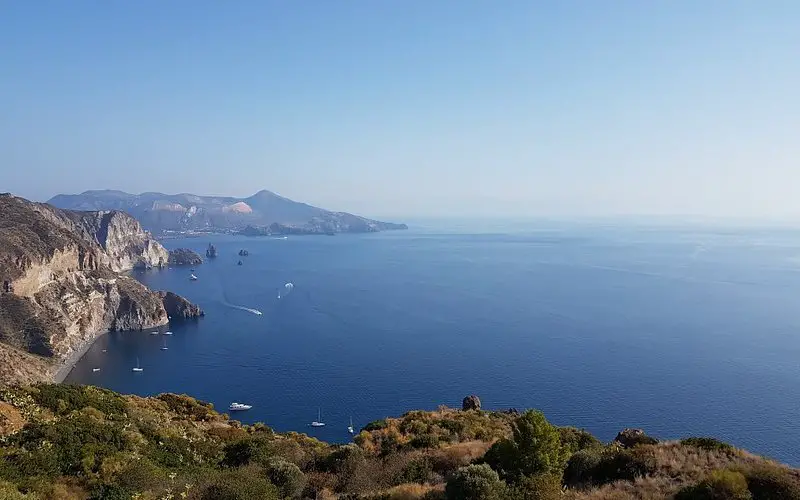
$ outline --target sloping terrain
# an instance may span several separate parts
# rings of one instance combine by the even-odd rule
[[[88,191],[75,195],[57,195],[47,202],[56,207],[73,210],[118,210],[127,212],[141,222],[146,229],[156,233],[199,231],[220,232],[234,232],[242,230],[249,226],[253,228],[266,228],[274,224],[294,229],[295,234],[312,234],[346,232],[372,232],[384,230],[406,229],[405,225],[378,221],[342,212],[333,212],[285,198],[269,191],[263,190],[247,198],[200,196],[189,194],[171,195],[151,192],[135,195],[117,191]]]
[[[214,410],[212,406],[184,395],[166,394],[148,398],[121,395],[96,387],[41,384],[0,390],[0,498],[117,499],[149,499],[180,498],[210,500],[292,499],[393,500],[646,500],[793,500],[800,497],[800,472],[707,437],[661,443],[639,431],[626,430],[613,443],[602,443],[584,430],[551,425],[540,412],[462,410],[412,411],[400,417],[371,422],[355,438],[355,443],[335,446],[296,432],[276,433],[264,424],[244,425]]]
[[[60,363],[70,358],[99,334],[108,330],[137,330],[166,324],[169,318],[162,297],[122,272],[135,267],[161,267],[167,264],[170,254],[132,218],[123,212],[70,212],[9,195],[0,195],[0,383],[51,379]]]

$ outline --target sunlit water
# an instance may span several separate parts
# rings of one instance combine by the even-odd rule
[[[188,281],[189,268],[152,271],[135,275],[150,287],[175,291],[198,303],[208,313],[202,320],[169,327],[173,336],[151,335],[147,332],[114,333],[101,337],[67,378],[68,382],[102,385],[121,392],[148,395],[167,391],[192,394],[224,411],[233,400],[254,405],[253,410],[235,415],[245,422],[263,421],[280,431],[297,430],[331,441],[345,441],[350,416],[358,429],[369,421],[418,408],[433,409],[442,404],[458,406],[463,395],[478,394],[488,409],[539,407],[553,423],[583,427],[608,441],[623,427],[640,427],[663,439],[707,434],[796,465],[800,463],[800,233],[788,231],[689,230],[571,226],[535,230],[516,227],[493,233],[459,234],[433,230],[280,239],[223,237],[166,241],[168,247],[188,247],[202,253],[210,240],[218,246],[220,257],[195,268],[199,281]],[[320,409],[326,428],[310,428]],[[248,258],[236,255],[241,248],[250,250]],[[132,372],[138,358],[144,372]],[[295,286],[286,296],[287,281]]]

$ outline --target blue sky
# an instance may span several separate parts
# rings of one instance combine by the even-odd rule
[[[246,196],[262,188],[317,205],[372,215],[534,215],[690,214],[800,217],[800,2],[717,0],[500,1],[354,0],[219,2],[187,1],[41,1],[0,3],[0,190],[42,200],[58,193],[104,188]]]

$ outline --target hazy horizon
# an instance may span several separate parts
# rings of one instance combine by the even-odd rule
[[[518,0],[502,3],[421,2],[379,3],[194,2],[88,3],[9,3],[0,10],[0,53],[5,69],[0,88],[0,190],[43,201],[55,195],[106,189],[246,197],[263,188],[312,205],[375,217],[528,217],[653,216],[791,219],[800,217],[800,200],[793,191],[800,182],[800,92],[800,4],[776,0],[760,3],[732,0],[587,3],[574,0],[549,4]]]

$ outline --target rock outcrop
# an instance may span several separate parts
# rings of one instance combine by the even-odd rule
[[[249,256],[249,251],[244,249],[241,249],[238,254],[240,256]]]
[[[69,212],[5,194],[0,196],[0,281],[3,285],[0,295],[0,360],[13,360],[15,366],[0,368],[0,382],[51,380],[60,363],[72,358],[98,335],[107,330],[141,330],[167,324],[168,318],[161,297],[134,279],[119,272],[136,267],[161,267],[168,263],[168,252],[131,217],[121,212]]]
[[[205,315],[203,310],[196,305],[192,303],[180,296],[171,292],[158,291],[164,308],[169,317],[173,320],[181,320],[194,319]]]
[[[642,429],[627,428],[619,432],[614,441],[626,448],[631,448],[638,445],[647,444],[654,444],[658,443],[658,440],[647,435]]]
[[[216,247],[212,244],[209,244],[206,251],[206,256],[209,258],[216,258],[218,254]]]
[[[462,404],[462,410],[481,410],[481,402],[478,396],[474,395],[469,395],[463,399]]]
[[[195,266],[203,263],[202,257],[197,253],[189,249],[181,248],[169,251],[169,264],[173,266]]]

